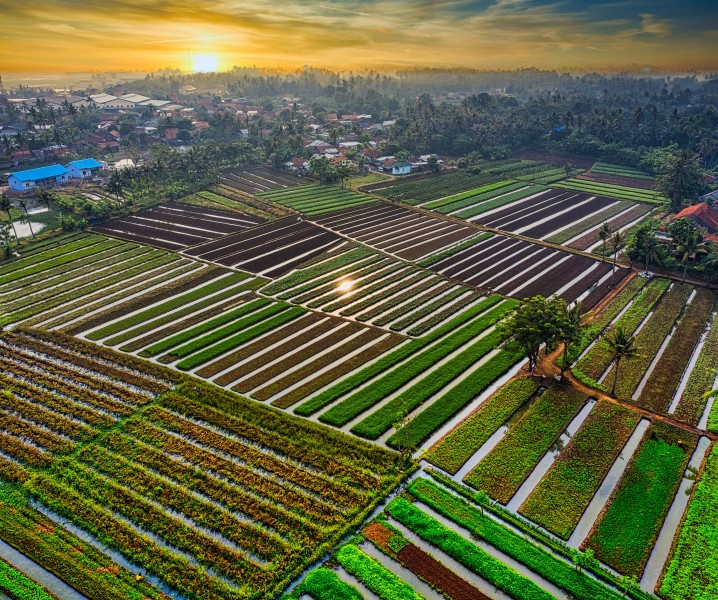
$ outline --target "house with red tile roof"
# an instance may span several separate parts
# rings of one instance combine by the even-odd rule
[[[684,209],[674,217],[674,220],[681,218],[685,218],[691,221],[695,224],[707,230],[709,234],[714,234],[718,233],[718,208],[712,207],[707,202],[703,202],[688,207]]]

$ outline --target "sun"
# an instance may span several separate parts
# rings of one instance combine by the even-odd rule
[[[213,55],[194,55],[192,58],[192,70],[195,72],[214,72],[218,71],[218,66],[219,62],[217,57]]]

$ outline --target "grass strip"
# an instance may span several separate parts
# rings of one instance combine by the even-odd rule
[[[548,189],[541,185],[531,185],[518,191],[500,196],[493,199],[482,202],[477,205],[461,211],[453,215],[458,218],[467,219],[474,217],[494,209],[528,197]]]
[[[476,316],[502,300],[501,296],[493,295],[479,303],[470,309],[458,315],[454,319],[438,328],[424,338],[412,340],[388,355],[373,363],[358,373],[345,379],[336,385],[299,406],[295,409],[295,413],[305,416],[311,415],[358,386],[379,375],[399,362],[411,356],[452,331],[466,323]]]
[[[597,523],[584,545],[594,550],[596,558],[623,574],[641,576],[665,517],[679,485],[697,438],[694,434],[673,427],[661,422],[654,422],[646,434]],[[677,445],[680,439],[684,447]]]
[[[41,586],[23,573],[17,570],[5,561],[0,558],[0,593],[7,595],[14,600],[57,600],[56,596],[51,594]]]
[[[464,500],[441,488],[428,479],[420,478],[411,483],[408,490],[420,501],[507,555],[522,563],[533,572],[565,591],[572,597],[578,600],[619,600],[620,595],[582,571],[578,571],[573,565],[504,526],[481,512]]]
[[[361,581],[365,586],[382,600],[423,600],[423,596],[419,595],[407,584],[382,565],[353,545],[345,545],[334,554],[336,559],[346,571]]]
[[[392,371],[363,389],[347,398],[320,416],[320,421],[337,426],[342,426],[434,365],[468,342],[475,336],[496,322],[510,310],[519,305],[518,301],[508,300],[501,303],[483,315],[443,339],[437,344],[415,356],[413,360]],[[492,348],[499,340],[491,340]],[[406,401],[407,397],[403,395],[402,402]],[[383,411],[382,416],[386,415],[388,411]],[[432,379],[439,374],[435,373]]]
[[[461,467],[496,431],[517,410],[538,390],[539,384],[534,380],[527,378],[513,379],[487,400],[470,416],[426,453],[425,459],[434,465],[453,475],[458,471]]]
[[[428,515],[403,498],[397,498],[388,505],[386,512],[428,543],[434,545],[486,581],[516,600],[549,600],[555,597],[542,589],[529,579],[524,577],[489,554]]]
[[[625,444],[640,420],[638,414],[628,409],[606,401],[600,401],[567,446],[561,452],[552,466],[519,510],[521,514],[565,540],[569,537]]]
[[[585,395],[574,390],[549,389],[535,401],[490,453],[465,477],[464,481],[472,487],[483,490],[505,506],[540,460],[545,455],[586,401]],[[529,446],[525,440],[532,440]]]

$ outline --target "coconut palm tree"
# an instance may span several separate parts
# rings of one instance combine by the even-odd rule
[[[18,202],[25,214],[25,220],[27,221],[30,232],[32,237],[35,237],[32,227],[27,208],[27,201],[25,198],[21,198]]]
[[[602,248],[602,261],[606,262],[605,261],[605,257],[606,243],[609,238],[611,234],[611,230],[609,222],[604,222],[601,226],[598,234],[603,243]]]
[[[651,233],[645,237],[643,245],[643,249],[645,257],[646,262],[646,266],[645,271],[648,272],[649,265],[652,260],[658,257],[658,242],[654,234]]]
[[[620,364],[623,359],[635,357],[638,353],[638,349],[635,343],[635,336],[629,334],[620,326],[619,325],[606,336],[606,340],[611,351],[615,365],[615,370],[613,383],[610,395],[615,396],[615,392],[619,371]]]
[[[13,207],[13,203],[11,199],[3,192],[0,196],[0,210],[1,210],[7,213],[9,221],[12,227],[16,240],[19,241],[15,227],[12,219],[11,210]]]
[[[695,228],[686,235],[684,239],[680,240],[675,249],[676,254],[680,257],[680,260],[683,265],[682,283],[685,281],[688,263],[688,259],[691,257],[695,258],[698,253],[706,254],[708,251],[704,238],[703,233],[700,229]]]
[[[613,269],[612,269],[610,285],[612,286],[614,282],[614,278],[617,267],[617,259],[618,253],[627,245],[625,232],[617,231],[610,236],[609,243],[611,247],[613,256]]]

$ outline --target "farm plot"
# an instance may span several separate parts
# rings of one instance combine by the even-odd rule
[[[571,390],[549,389],[537,398],[486,457],[464,477],[464,481],[472,487],[483,490],[505,506],[539,462],[586,403],[586,396]],[[527,447],[527,440],[531,440],[530,447]]]
[[[113,220],[98,226],[93,227],[93,231],[125,239],[172,250],[177,250],[223,236],[243,231],[263,222],[263,219],[227,211],[171,202],[122,218]]]
[[[422,441],[482,392],[487,387],[517,362],[518,357],[512,353],[498,349],[500,338],[493,326],[517,305],[514,301],[502,301],[496,295],[471,307],[423,338],[413,340],[331,388],[312,398],[296,409],[299,414],[308,415],[334,403],[328,410],[319,415],[319,420],[340,427],[356,422],[351,428],[352,433],[371,439],[377,439],[386,434],[402,416],[410,413],[418,415],[392,438],[387,439],[389,444],[398,447],[408,439],[414,444]],[[369,384],[356,390],[363,383]]]
[[[318,215],[370,203],[375,201],[372,197],[346,189],[334,186],[312,185],[290,190],[278,190],[260,193],[260,197],[266,200],[274,202],[301,213],[309,215]]]
[[[672,553],[663,576],[660,595],[671,600],[710,600],[718,595],[718,574],[716,570],[715,557],[718,552],[718,482],[718,448],[714,445],[689,504],[684,521],[672,549]]]
[[[666,198],[662,196],[654,190],[650,189],[632,187],[611,183],[605,183],[576,178],[565,181],[556,183],[553,186],[562,188],[615,198],[624,199],[655,204],[663,204],[667,202]]]
[[[610,267],[588,258],[500,235],[495,235],[454,254],[430,266],[431,270],[455,280],[481,288],[488,289],[516,298],[530,297],[539,294],[547,297],[556,294],[563,298],[569,303],[579,299],[609,276]],[[616,279],[616,283],[626,274],[625,270]]]
[[[363,190],[392,200],[396,200],[409,204],[415,205],[450,196],[491,183],[512,178],[523,174],[541,171],[545,169],[546,163],[534,161],[521,161],[514,158],[486,165],[481,173],[475,174],[462,170],[437,176],[405,181],[383,182],[368,186],[363,186]]]
[[[304,185],[308,182],[304,179],[293,176],[283,172],[267,168],[259,167],[260,168],[241,169],[237,169],[224,172],[220,177],[222,184],[249,194],[255,194],[272,190],[291,188]]]
[[[66,238],[57,246],[43,246],[36,251],[19,259],[0,265],[0,321],[6,325],[28,320],[39,322],[62,317],[75,318],[109,305],[118,299],[145,290],[155,290],[162,285],[180,285],[184,279],[202,278],[216,270],[206,268],[200,263],[184,259],[173,253],[95,235],[83,235],[73,238]]]
[[[244,232],[231,235],[185,250],[187,255],[272,278],[280,276],[343,241],[339,236],[308,222],[293,218],[286,218],[260,225]]]
[[[619,212],[623,212],[627,207],[617,200],[600,197],[594,197],[588,194],[553,189],[549,189],[532,195],[526,199],[513,202],[507,207],[490,210],[470,219],[486,226],[540,239],[557,235],[566,229],[575,227],[589,219],[598,219],[599,223]]]
[[[623,574],[640,576],[644,568],[697,441],[696,435],[661,422],[654,422],[647,432],[588,538],[584,543],[585,547],[593,549],[597,558]]]
[[[655,183],[654,178],[648,173],[638,169],[608,163],[596,162],[590,170],[577,178],[601,183],[614,184],[643,189],[654,189]]]
[[[451,318],[466,305],[479,298],[471,288],[454,284],[429,272],[383,256],[364,247],[355,245],[338,250],[332,250],[316,258],[318,262],[295,271],[263,288],[262,293],[286,301],[397,331],[417,336]]]
[[[557,554],[545,546],[505,526],[504,521],[485,514],[487,509],[464,499],[424,478],[417,478],[408,485],[409,498],[397,498],[385,509],[390,518],[389,524],[430,551],[434,550],[442,553],[442,557],[452,559],[510,597],[521,599],[553,598],[565,595],[582,600],[617,600],[622,595],[582,570],[577,570],[564,554]]]
[[[395,255],[406,260],[417,260],[448,245],[462,241],[475,233],[474,229],[397,206],[382,202],[377,202],[355,208],[351,208],[335,212],[314,219],[319,225],[378,249]]]
[[[569,247],[575,248],[581,250],[589,250],[601,242],[599,234],[601,225],[604,221],[608,223],[612,231],[616,231],[621,230],[636,223],[646,216],[653,210],[650,206],[642,205],[637,205],[629,201],[623,201],[629,203],[627,210],[620,212],[609,218],[607,214],[601,223],[594,223],[592,218],[589,226],[583,226],[580,222],[577,227],[566,230],[555,237],[547,238],[547,241],[565,244]],[[626,206],[622,204],[618,206]]]
[[[276,598],[289,582],[356,526],[399,480],[399,456],[332,432],[322,427],[268,410],[253,402],[191,380],[180,384],[175,372],[60,334],[36,329],[2,334],[0,344],[12,349],[11,358],[4,357],[0,406],[3,433],[0,442],[0,478],[17,484],[13,512],[5,503],[9,496],[3,493],[0,503],[0,536],[66,580],[85,565],[85,581],[70,581],[92,598],[159,597],[153,588],[136,582],[136,589],[148,591],[130,596],[112,588],[103,593],[88,593],[93,555],[64,557],[60,537],[44,547],[33,539],[63,529],[59,519],[67,520],[93,544],[100,542],[168,592],[196,598]],[[113,584],[111,574],[129,588],[125,570],[109,567],[108,576],[94,574],[94,580]],[[25,498],[34,498],[34,525],[29,505],[17,512]],[[5,527],[9,511],[18,515]]]

